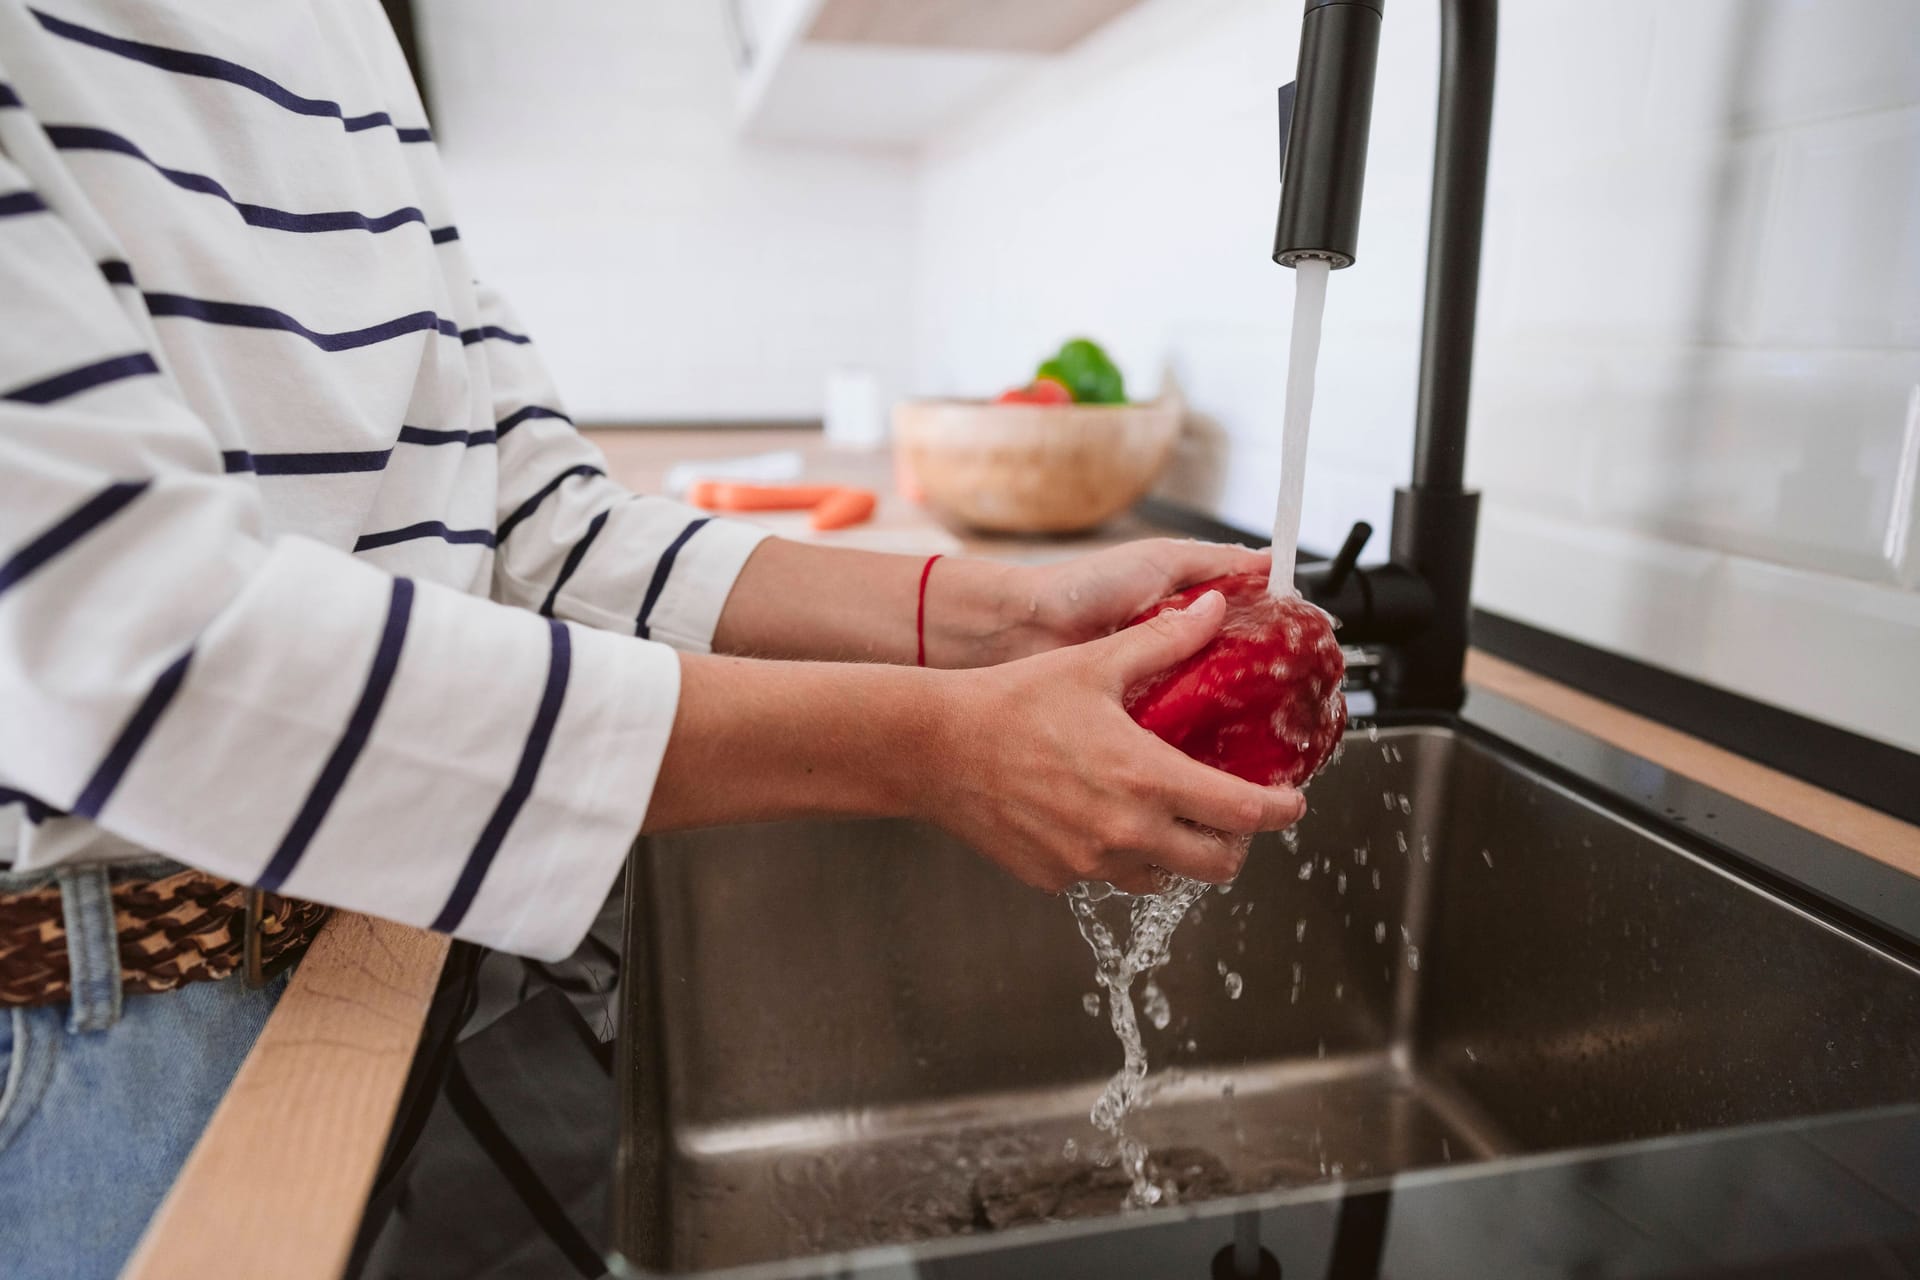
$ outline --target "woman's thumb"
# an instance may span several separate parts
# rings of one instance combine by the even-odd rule
[[[1218,590],[1208,590],[1183,609],[1168,609],[1111,637],[1105,643],[1111,647],[1110,659],[1116,680],[1124,689],[1195,654],[1217,635],[1225,617],[1225,599]]]

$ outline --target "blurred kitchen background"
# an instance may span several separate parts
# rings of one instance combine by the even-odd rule
[[[1176,387],[1192,417],[1160,494],[1250,530],[1268,526],[1274,501],[1293,274],[1269,263],[1278,181],[1275,88],[1294,75],[1299,0],[558,0],[416,0],[419,62],[468,241],[483,271],[513,298],[584,424],[817,421],[830,370],[870,370],[886,395],[988,396],[1023,382],[1064,337],[1086,333],[1113,352],[1136,399]],[[1475,589],[1482,608],[1913,751],[1920,747],[1920,8],[1910,0],[1525,0],[1504,5],[1468,475],[1486,494]],[[1395,0],[1386,13],[1358,264],[1331,281],[1302,542],[1330,550],[1360,517],[1383,530],[1411,445],[1436,83],[1437,5]]]

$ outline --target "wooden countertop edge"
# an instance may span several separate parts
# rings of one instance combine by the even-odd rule
[[[316,938],[124,1270],[122,1280],[201,1280],[209,1276],[273,1276],[280,1280],[336,1278],[345,1266],[448,948],[447,937],[353,913],[337,913]]]
[[[1579,691],[1477,650],[1468,656],[1468,684],[1497,693],[1670,770],[1796,825],[1875,858],[1907,874],[1920,876],[1920,828]]]
[[[123,1276],[143,1280],[271,1273],[284,1280],[336,1278],[344,1267],[447,949],[445,937],[345,912],[330,922],[302,964],[150,1226]],[[1920,875],[1920,829],[1485,654],[1469,656],[1468,681],[1910,874]]]

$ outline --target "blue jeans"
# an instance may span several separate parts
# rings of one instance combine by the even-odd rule
[[[10,1280],[97,1280],[117,1275],[284,989],[286,976],[250,991],[239,978],[188,985],[172,992],[124,997],[119,992],[117,947],[106,872],[100,868],[73,868],[59,873],[73,975],[74,998],[67,1004],[0,1010],[0,1271]],[[0,873],[0,892],[44,883],[53,873]],[[164,874],[168,866],[140,868],[142,874]]]

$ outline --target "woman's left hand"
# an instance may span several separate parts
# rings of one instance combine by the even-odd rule
[[[1165,537],[1125,543],[1059,563],[1011,569],[1005,577],[1010,626],[1001,634],[997,660],[1006,661],[1096,639],[1120,629],[1168,593],[1226,574],[1270,571],[1270,551]]]

